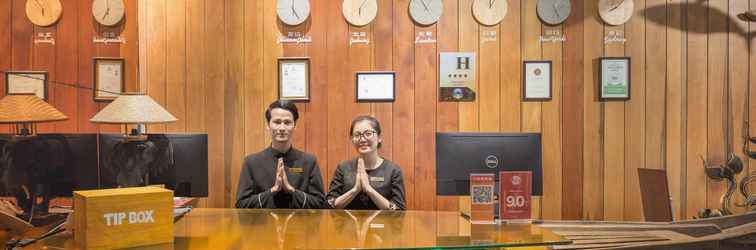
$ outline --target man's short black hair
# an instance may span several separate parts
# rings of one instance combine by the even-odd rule
[[[271,111],[276,108],[278,108],[283,109],[289,111],[292,115],[295,123],[297,121],[299,117],[298,110],[296,106],[293,102],[286,100],[276,100],[270,104],[265,112],[265,117],[268,123],[270,122],[271,118]]]

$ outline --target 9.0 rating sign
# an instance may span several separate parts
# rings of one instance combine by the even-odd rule
[[[511,219],[531,219],[531,205],[532,183],[532,173],[529,171],[502,171],[500,174],[500,197],[502,197],[500,204],[500,219],[504,220]]]

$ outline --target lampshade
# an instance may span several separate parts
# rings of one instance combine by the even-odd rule
[[[30,123],[66,120],[68,117],[52,106],[34,94],[11,94],[0,99],[0,123]]]
[[[90,119],[91,122],[98,123],[123,124],[144,124],[167,123],[177,121],[177,119],[160,105],[147,95],[141,94],[130,94],[126,93],[121,95]]]

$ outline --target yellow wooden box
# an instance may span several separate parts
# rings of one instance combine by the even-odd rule
[[[167,243],[172,243],[174,238],[173,233],[173,191],[158,187],[137,187],[135,188],[126,188],[80,191],[74,192],[74,220],[75,228],[74,237],[78,247],[84,249],[107,249],[131,247]]]

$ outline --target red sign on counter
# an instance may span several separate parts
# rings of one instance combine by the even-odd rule
[[[500,211],[500,219],[504,220],[521,219],[531,219],[531,205],[532,183],[532,173],[529,171],[502,171],[500,174]]]

